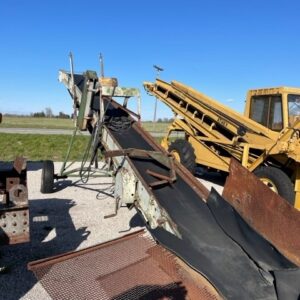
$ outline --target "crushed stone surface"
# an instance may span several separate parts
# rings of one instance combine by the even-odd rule
[[[114,189],[113,179],[109,177],[92,178],[84,185],[79,178],[69,178],[55,183],[56,191],[50,194],[42,194],[40,190],[42,162],[29,162],[28,167],[28,183],[30,214],[30,227],[31,241],[27,243],[0,247],[0,266],[8,266],[8,272],[0,275],[0,299],[28,299],[32,300],[51,299],[40,283],[36,279],[33,273],[27,270],[27,264],[32,261],[71,251],[78,250],[120,237],[143,227],[143,221],[134,209],[130,210],[126,207],[120,207],[117,216],[105,220],[104,216],[114,213],[115,203],[113,195]],[[210,189],[213,185],[220,193],[222,190],[222,183],[218,178],[214,180],[200,176],[200,180]],[[55,172],[60,171],[61,163],[55,163]]]

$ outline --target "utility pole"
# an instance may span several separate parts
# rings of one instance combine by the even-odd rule
[[[100,74],[103,79],[104,77],[104,65],[102,53],[99,54],[100,68]]]
[[[77,109],[78,111],[77,104],[77,99],[75,83],[74,76],[74,66],[73,55],[71,51],[69,54],[70,69],[72,84],[72,88],[71,88],[73,99],[73,119],[77,127]]]
[[[156,78],[159,78],[160,72],[164,71],[164,69],[156,65],[153,65],[153,66],[156,71]],[[154,116],[153,117],[153,127],[155,122],[156,122],[157,112],[157,98],[155,98]]]

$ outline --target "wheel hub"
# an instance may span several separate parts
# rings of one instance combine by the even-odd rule
[[[276,186],[273,181],[268,178],[260,178],[261,181],[273,191],[278,194],[278,190]]]
[[[178,162],[182,161],[180,159],[180,156],[178,152],[174,150],[173,151],[172,149],[171,154]]]

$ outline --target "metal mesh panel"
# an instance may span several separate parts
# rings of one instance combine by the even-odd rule
[[[124,237],[120,239],[73,253],[31,263],[28,268],[33,271],[51,297],[55,299],[113,299],[117,300],[138,299],[219,299],[218,295],[208,282],[204,280],[197,280],[178,264],[175,256],[157,244],[144,232],[139,232]]]

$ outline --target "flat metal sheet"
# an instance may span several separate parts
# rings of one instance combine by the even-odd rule
[[[146,232],[140,231],[113,241],[72,253],[30,263],[28,268],[33,271],[52,299],[118,299],[122,300],[149,299],[220,299],[219,295],[205,279],[195,280],[195,277],[179,264],[176,257],[162,247],[156,244]]]
[[[253,174],[239,164],[236,160],[232,159],[230,165],[229,174],[223,192],[223,196],[239,213],[246,221],[251,226],[295,264],[300,266],[300,211],[297,210],[277,194],[272,191],[265,185]]]

